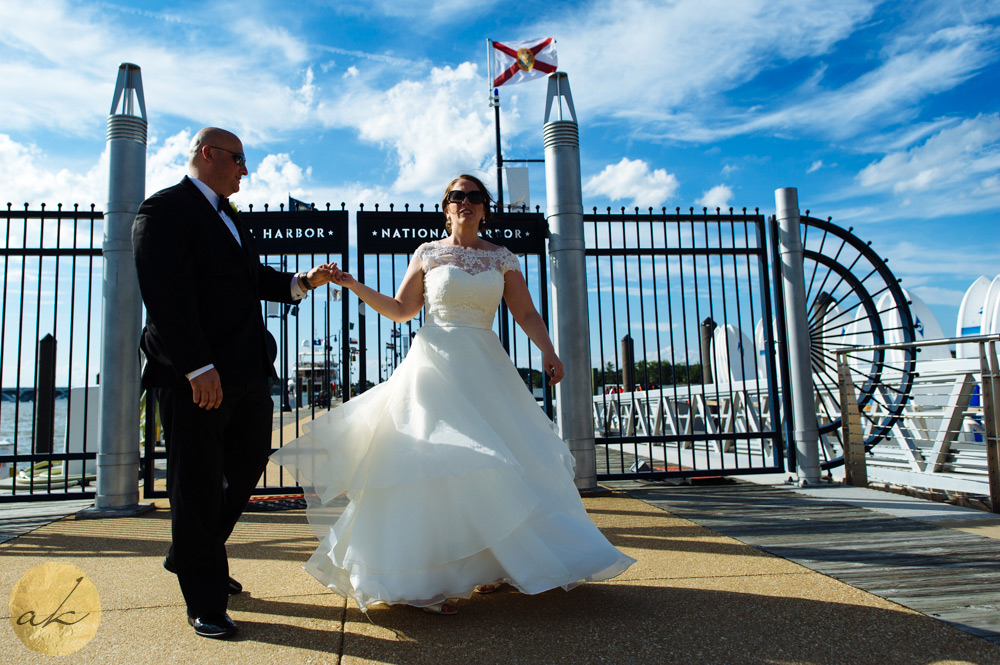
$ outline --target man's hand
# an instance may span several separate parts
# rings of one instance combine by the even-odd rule
[[[200,408],[208,410],[217,408],[222,404],[223,395],[220,376],[214,367],[197,376],[190,380],[193,397],[193,403],[197,404]]]
[[[336,270],[336,263],[324,264],[312,268],[304,274],[313,288],[327,284],[332,281]]]

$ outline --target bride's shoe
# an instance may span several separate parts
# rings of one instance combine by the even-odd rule
[[[496,582],[492,583],[479,585],[474,588],[474,591],[479,594],[488,594],[493,593],[500,590],[504,586],[505,582]]]
[[[441,602],[420,608],[425,612],[441,615],[453,615],[458,613],[457,608],[449,603],[445,602]]]

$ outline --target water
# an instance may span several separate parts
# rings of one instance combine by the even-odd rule
[[[16,449],[12,446],[0,446],[0,454],[31,454],[34,431],[34,401],[1,401],[0,406],[0,440],[12,444],[16,443]],[[54,429],[53,452],[66,452],[66,433],[68,416],[69,400],[65,398],[57,398],[54,403]],[[30,463],[22,462],[18,464],[18,469],[30,468]],[[7,465],[3,464],[4,468],[0,475],[7,476]],[[15,423],[16,425],[16,442],[15,439]]]

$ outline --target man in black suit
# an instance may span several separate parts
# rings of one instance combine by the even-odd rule
[[[265,467],[270,451],[273,407],[268,382],[277,378],[273,365],[273,339],[264,328],[260,300],[296,303],[311,289],[331,281],[328,266],[318,266],[305,273],[283,273],[261,264],[253,237],[240,222],[227,197],[239,190],[241,177],[248,174],[241,140],[229,131],[211,127],[200,130],[191,143],[189,173],[179,184],[154,194],[141,204],[132,231],[135,263],[148,319],[139,345],[146,358],[142,379],[144,388],[156,390],[167,447],[167,487],[171,505],[172,545],[163,565],[176,574],[188,609],[188,621],[200,636],[230,638],[238,629],[226,613],[228,596],[243,589],[229,574],[226,543]]]

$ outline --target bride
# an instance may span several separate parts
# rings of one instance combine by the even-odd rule
[[[294,474],[309,498],[309,519],[321,542],[305,568],[328,588],[354,599],[362,610],[375,603],[407,604],[443,615],[457,612],[449,600],[489,592],[506,583],[527,595],[612,578],[636,561],[611,545],[588,518],[573,481],[573,457],[535,402],[491,328],[501,297],[522,329],[542,353],[542,367],[554,385],[565,373],[512,252],[478,236],[489,217],[491,198],[483,183],[473,176],[461,175],[448,185],[442,203],[448,237],[421,245],[414,253],[395,297],[380,294],[334,266],[334,282],[352,291],[378,313],[400,323],[411,320],[425,307],[425,319],[406,357],[389,379],[305,426],[308,432],[271,456]],[[350,502],[340,515],[328,505],[345,492]]]

